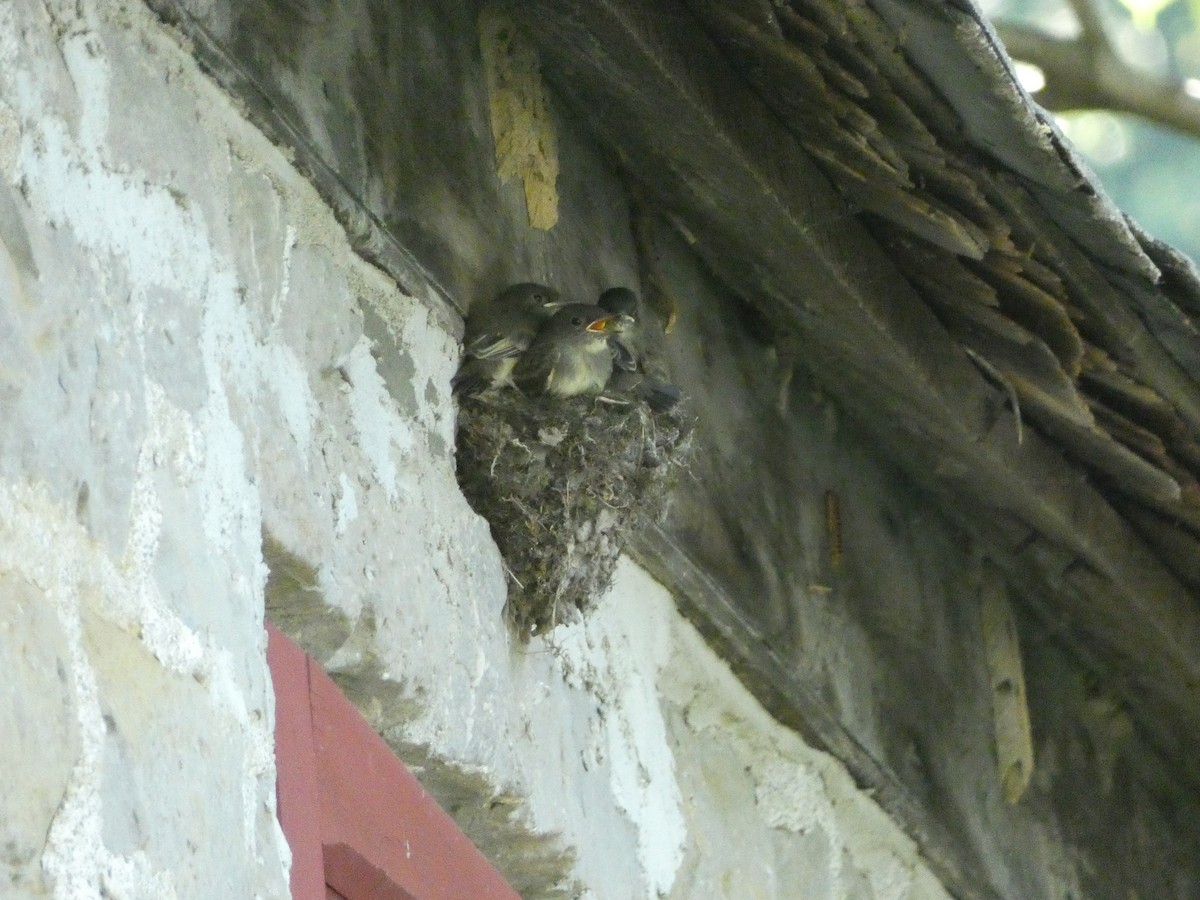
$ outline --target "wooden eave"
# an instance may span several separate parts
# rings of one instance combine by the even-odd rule
[[[991,31],[968,6],[895,0],[756,3],[532,0],[509,8],[539,48],[547,75],[653,203],[684,226],[711,270],[766,315],[779,336],[800,346],[807,364],[901,467],[976,536],[1029,600],[1111,678],[1148,737],[1193,784],[1200,784],[1200,610],[1196,559],[1200,557],[1200,400],[1195,271],[1185,258],[1138,231],[1112,207],[1047,119],[1017,85]],[[745,668],[773,670],[737,616],[718,599],[697,611]],[[686,553],[662,533],[642,543],[642,554],[666,583],[681,582]],[[994,422],[995,398],[1015,395],[1024,427],[1019,440],[1015,411]],[[828,722],[825,745],[845,743]],[[691,597],[705,596],[692,578]]]

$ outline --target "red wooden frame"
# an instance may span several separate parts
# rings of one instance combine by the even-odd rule
[[[519,900],[518,895],[437,804],[319,666],[293,642],[268,623],[268,659],[276,694],[277,814],[293,854],[290,885],[293,900],[487,900]]]

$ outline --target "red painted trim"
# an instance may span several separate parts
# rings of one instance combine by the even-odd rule
[[[401,888],[383,871],[375,866],[352,847],[340,844],[325,844],[324,853],[326,878],[328,889],[333,895],[360,900],[421,900]]]
[[[321,795],[322,835],[328,857],[331,846],[344,845],[351,848],[416,900],[445,900],[499,898],[520,898],[399,760],[325,673],[312,666],[309,674],[316,754],[323,777]],[[330,885],[350,897],[346,889],[331,880]]]
[[[324,672],[293,643],[268,624],[268,655],[277,695],[277,757],[280,821],[293,851],[292,896],[306,900],[325,897],[325,884],[349,900],[520,900],[516,893],[429,795]],[[319,887],[313,888],[313,859],[320,866]],[[317,819],[317,847],[313,841],[313,818]]]
[[[309,690],[309,659],[303,650],[268,624],[268,660],[275,692],[276,720],[275,731],[278,817],[293,854],[290,876],[290,893],[293,900],[327,900],[320,825],[319,780],[317,762],[312,736],[312,721]]]

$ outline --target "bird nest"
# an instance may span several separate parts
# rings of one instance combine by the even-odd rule
[[[545,398],[530,399],[514,391],[460,399],[457,439],[458,480],[471,506],[488,521],[509,573],[507,616],[522,639],[572,621],[588,611],[609,586],[618,557],[631,533],[662,520],[671,489],[686,466],[692,423],[676,410],[654,413],[642,402],[616,406],[589,396],[564,400]]]

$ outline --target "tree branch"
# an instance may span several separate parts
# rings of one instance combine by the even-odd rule
[[[1037,65],[1044,72],[1047,87],[1036,98],[1040,104],[1051,110],[1108,109],[1125,112],[1174,129],[1200,139],[1200,99],[1189,95],[1182,84],[1151,76],[1128,65],[1116,52],[1096,17],[1083,18],[1081,9],[1092,7],[1088,2],[1077,2],[1072,4],[1081,16],[1082,34],[1076,39],[1055,39],[1039,29],[1002,22],[994,24],[1011,57]]]

